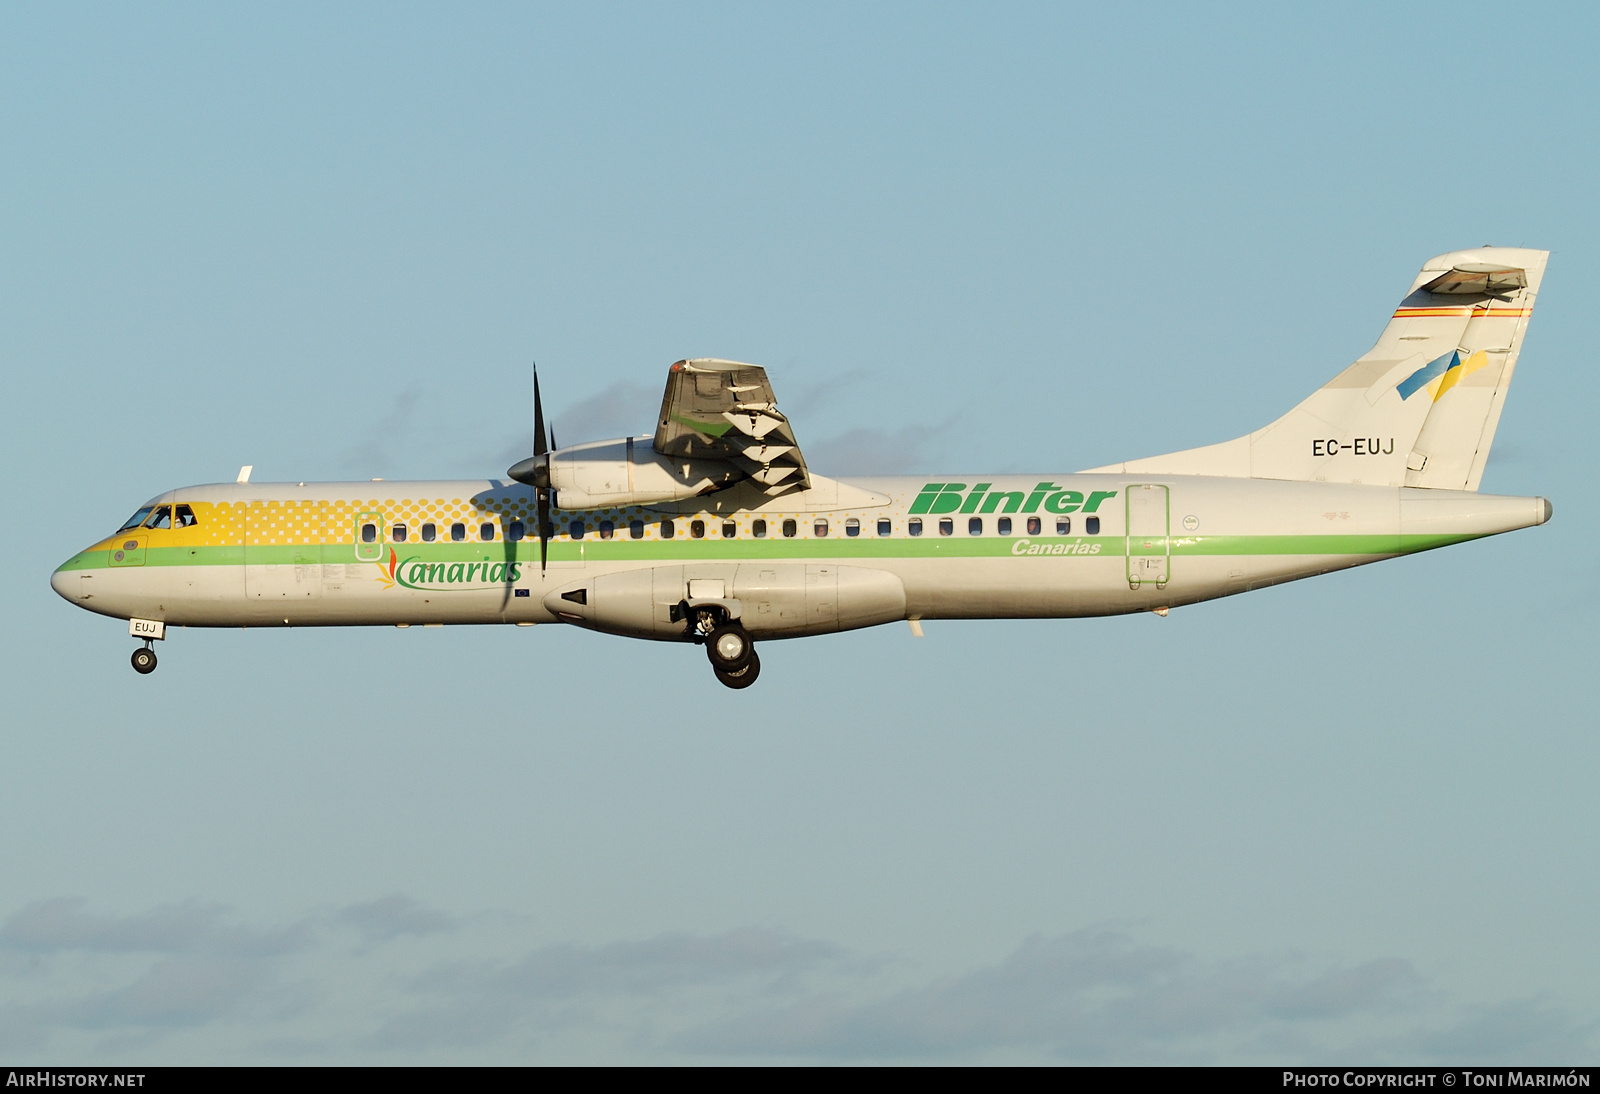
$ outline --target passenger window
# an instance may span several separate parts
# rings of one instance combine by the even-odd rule
[[[945,536],[953,535],[953,518],[942,518],[939,522],[939,531],[940,535]]]
[[[1041,534],[1042,528],[1042,519],[1036,516],[1027,517],[1026,527],[1028,535],[1037,535]]]
[[[785,538],[794,538],[797,534],[797,522],[793,519],[785,519],[782,524],[782,533]]]
[[[1008,536],[1012,534],[1012,522],[1010,517],[1000,517],[997,522],[997,531],[999,535]]]
[[[673,520],[669,519],[665,519],[660,522],[660,534],[663,539],[670,539],[674,537],[675,529]]]
[[[526,532],[526,527],[523,521],[513,521],[506,527],[506,540],[513,542],[518,542],[525,538]]]
[[[634,539],[643,539],[645,532],[645,525],[643,520],[635,519],[630,522],[629,529],[630,537]]]
[[[923,523],[920,517],[913,517],[908,522],[908,535],[915,537],[920,537],[923,533]]]
[[[599,525],[599,535],[601,539],[606,540],[612,539],[614,535],[615,525],[613,521],[607,520],[602,520]]]
[[[722,534],[723,538],[735,538],[737,534],[737,526],[735,522],[729,521],[725,521],[722,525]]]
[[[422,525],[420,531],[420,537],[423,542],[433,542],[436,537],[436,525],[430,522]]]
[[[814,536],[817,538],[824,538],[828,536],[829,527],[827,520],[816,520],[814,523]]]
[[[581,540],[584,536],[586,529],[585,521],[579,520],[573,520],[569,522],[569,533],[572,539],[577,540]]]
[[[969,535],[977,536],[983,534],[983,521],[981,517],[971,517],[969,520]]]
[[[705,521],[697,519],[691,522],[690,530],[692,538],[699,539],[705,537],[706,527]]]
[[[120,532],[141,526],[152,511],[153,507],[142,507],[131,517],[130,517],[118,531]]]
[[[195,526],[198,522],[192,508],[188,505],[178,505],[175,510],[174,521],[176,527],[182,528]]]
[[[457,522],[451,524],[450,531],[450,537],[452,541],[458,542],[465,541],[466,537],[466,531],[463,523]]]
[[[402,523],[398,523],[392,526],[392,540],[397,543],[405,543],[408,539],[408,526]]]
[[[845,523],[845,530],[847,537],[855,537],[859,536],[860,530],[860,521],[856,518],[848,518]]]
[[[767,522],[763,519],[757,519],[752,522],[752,533],[755,538],[765,538],[767,535]]]
[[[493,540],[495,531],[494,524],[485,522],[480,525],[479,534],[481,541],[488,542]]]
[[[172,513],[171,506],[163,505],[155,508],[154,512],[147,523],[147,527],[151,529],[169,529],[172,525]]]
[[[373,543],[377,541],[377,530],[375,524],[371,523],[364,523],[361,527],[361,540],[365,543]]]
[[[892,531],[892,523],[890,519],[886,518],[880,518],[877,522],[877,535],[880,537],[887,537],[891,535]]]
[[[1071,517],[1057,517],[1056,526],[1056,534],[1064,536],[1071,534]]]
[[[1088,516],[1085,521],[1085,530],[1088,535],[1097,535],[1100,531],[1100,518],[1097,516]]]

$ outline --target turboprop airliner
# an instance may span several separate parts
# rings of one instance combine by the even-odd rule
[[[963,618],[1078,617],[1153,612],[1543,523],[1552,515],[1548,500],[1477,492],[1549,253],[1490,247],[1441,255],[1424,263],[1372,349],[1279,419],[1231,442],[1071,472],[833,479],[811,471],[762,367],[717,359],[685,359],[671,365],[654,433],[556,448],[547,434],[535,376],[533,452],[499,479],[256,484],[245,467],[236,482],[173,489],[143,504],[116,532],[72,557],[53,574],[52,587],[71,604],[128,622],[137,672],[156,668],[154,645],[174,627],[437,626],[452,624],[565,624],[628,637],[702,645],[720,683],[747,688],[761,672],[756,643],[904,621]]]

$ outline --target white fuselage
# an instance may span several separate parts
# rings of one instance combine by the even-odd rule
[[[1551,513],[1546,500],[1465,492],[1255,479],[1097,474],[864,479],[841,483],[816,476],[812,489],[764,503],[726,492],[664,506],[556,512],[542,568],[531,487],[499,480],[208,485],[171,491],[150,504],[187,505],[201,515],[192,528],[129,530],[74,556],[51,579],[59,594],[92,612],[189,626],[291,626],[570,622],[639,637],[684,638],[676,606],[704,599],[727,604],[757,638],[814,634],[901,619],[1098,616],[1172,607],[1540,523]]]

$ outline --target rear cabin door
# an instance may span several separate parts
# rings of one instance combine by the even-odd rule
[[[1129,485],[1126,493],[1127,577],[1131,590],[1153,582],[1160,589],[1170,580],[1169,489],[1166,485]]]

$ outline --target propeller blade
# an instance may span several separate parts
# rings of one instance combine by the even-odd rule
[[[546,432],[544,422],[536,364],[533,371],[534,417],[534,456],[545,455],[550,450],[546,444]]]
[[[545,573],[547,567],[548,543],[552,529],[550,521],[550,492],[548,486],[548,455],[550,447],[547,442],[536,364],[534,370],[534,460],[538,462],[541,456],[546,460],[542,483],[536,483],[536,514],[540,551],[541,575]]]

